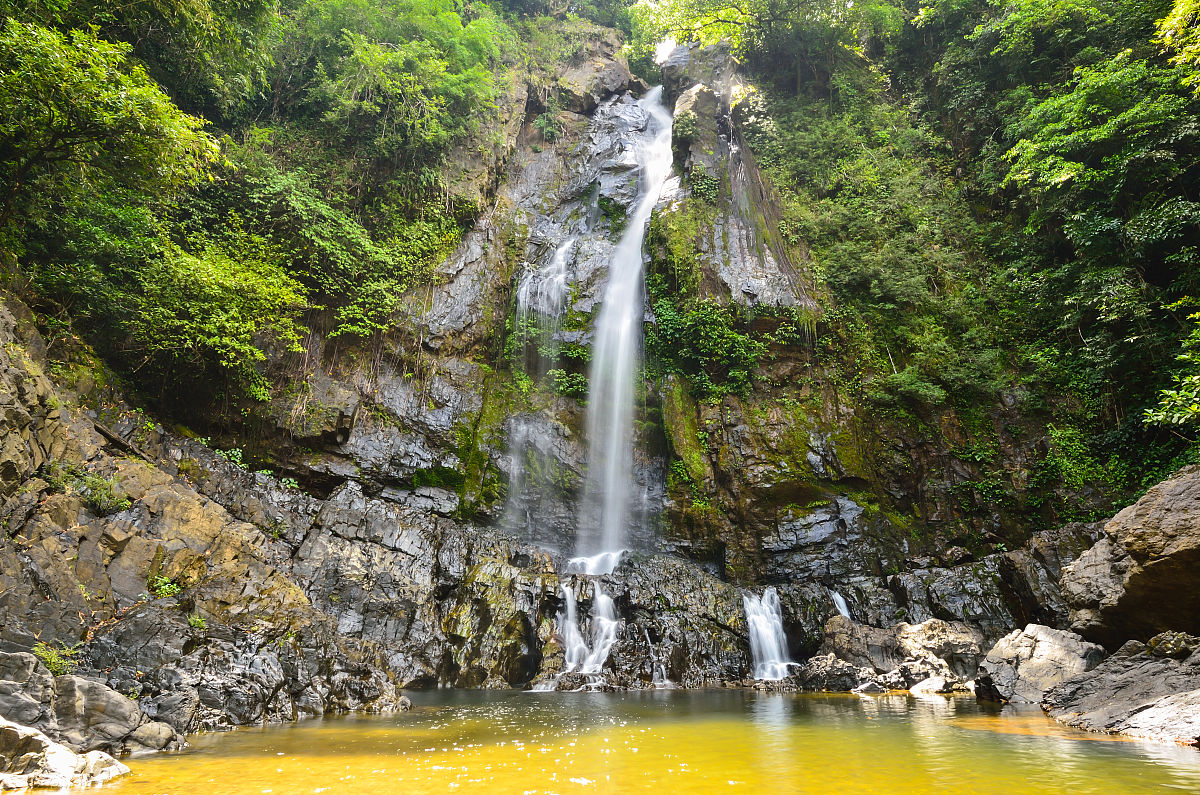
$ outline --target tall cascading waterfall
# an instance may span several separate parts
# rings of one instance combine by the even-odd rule
[[[586,426],[588,464],[576,542],[576,556],[569,561],[567,573],[582,575],[610,574],[627,545],[634,477],[633,429],[635,386],[642,355],[642,326],[644,315],[643,244],[650,217],[672,168],[671,115],[662,103],[662,87],[655,87],[636,104],[648,115],[645,134],[632,151],[638,166],[638,194],[609,263],[607,280],[594,328]],[[558,632],[565,654],[563,673],[578,673],[598,678],[621,625],[613,600],[596,580],[593,584],[589,642],[580,624],[575,591],[577,580],[563,582],[564,607],[558,616]],[[538,689],[553,690],[558,681],[542,684]]]
[[[786,637],[783,628],[781,603],[775,587],[768,587],[760,598],[748,592],[744,597],[744,604],[750,640],[753,665],[753,678],[763,680],[779,680],[787,676],[789,666],[794,664],[788,657]]]
[[[588,467],[574,570],[592,574],[611,573],[627,543],[634,480],[633,433],[635,381],[641,360],[644,310],[643,245],[649,219],[672,169],[672,116],[662,103],[662,87],[655,87],[637,103],[648,114],[647,134],[634,151],[639,167],[639,194],[609,265],[608,278],[594,332],[586,429],[589,448]]]

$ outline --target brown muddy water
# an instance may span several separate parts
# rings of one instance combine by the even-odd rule
[[[462,792],[532,795],[555,793],[888,793],[975,793],[999,795],[1200,792],[1200,751],[1168,745],[1118,740],[1063,728],[1034,709],[997,708],[962,697],[784,695],[737,691],[657,691],[634,693],[545,693],[440,691],[415,694],[413,711],[396,715],[343,717],[193,736],[187,751],[128,759],[133,774],[92,792],[107,795],[408,794]]]

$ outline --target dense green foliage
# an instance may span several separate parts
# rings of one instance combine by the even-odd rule
[[[4,186],[0,207],[0,236],[19,246],[18,228],[27,223],[43,222],[64,202],[87,199],[90,192],[111,182],[146,191],[170,190],[194,182],[217,156],[217,143],[202,131],[203,120],[182,113],[139,65],[128,60],[129,46],[108,42],[85,30],[73,30],[67,34],[9,18],[0,32],[0,178]]]
[[[663,374],[686,375],[697,398],[716,399],[726,394],[745,394],[751,385],[754,373],[768,346],[748,332],[749,314],[745,309],[726,305],[703,296],[700,285],[702,267],[696,251],[697,240],[712,227],[713,219],[710,200],[689,203],[684,209],[654,214],[648,231],[647,242],[651,255],[646,285],[656,322],[647,328],[645,344],[652,366]],[[693,186],[693,197],[709,195]],[[684,141],[690,133],[684,129]]]
[[[812,255],[813,276],[830,294],[818,351],[842,371],[850,349],[858,365],[846,381],[879,406],[918,414],[946,404],[968,413],[1006,391],[1056,423],[1047,464],[1034,478],[1059,477],[1131,494],[1195,454],[1191,426],[1200,416],[1200,362],[1193,333],[1200,246],[1200,114],[1197,3],[1123,0],[905,0],[844,5],[766,0],[644,0],[633,9],[635,48],[647,49],[664,34],[708,43],[727,37],[759,84],[737,107],[739,127],[783,198],[781,233],[788,243]]]
[[[0,45],[0,245],[32,280],[29,297],[42,312],[69,318],[148,394],[167,403],[266,400],[266,350],[289,351],[309,329],[327,337],[370,337],[393,329],[412,289],[430,282],[434,266],[450,253],[480,208],[478,194],[453,191],[450,159],[456,150],[474,168],[493,144],[496,98],[520,68],[547,69],[570,52],[571,32],[502,15],[519,9],[444,0],[306,0],[225,4],[200,0],[115,6],[83,0],[58,3],[5,0]]]

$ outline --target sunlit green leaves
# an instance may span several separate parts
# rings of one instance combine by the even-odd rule
[[[1143,190],[1173,176],[1190,163],[1177,163],[1174,154],[1181,146],[1194,146],[1200,135],[1196,114],[1200,108],[1183,89],[1180,72],[1155,67],[1124,52],[1098,66],[1078,68],[1069,88],[1050,97],[1032,109],[1021,125],[1027,133],[1007,154],[1013,165],[1005,184],[1018,185],[1037,193],[1094,191],[1117,203],[1130,189]]]
[[[260,347],[264,335],[285,348],[296,346],[302,330],[294,320],[307,304],[303,287],[282,270],[279,253],[262,244],[233,252],[212,245],[193,254],[172,246],[164,257],[148,261],[133,274],[139,289],[130,296],[137,303],[127,308],[123,324],[146,357],[179,365],[220,367],[244,377],[255,363],[266,358]]]
[[[171,191],[198,180],[220,153],[216,141],[204,132],[205,121],[182,113],[142,68],[128,60],[129,46],[107,42],[89,31],[75,30],[66,35],[50,29],[9,18],[0,32],[0,182],[7,187],[0,201],[0,227],[19,216],[34,217],[75,190],[87,191],[99,179],[110,179],[146,192]]]
[[[1189,68],[1186,80],[1196,91],[1200,93],[1200,0],[1175,0],[1172,10],[1158,25],[1158,41],[1172,54],[1172,63]]]
[[[1146,410],[1144,415],[1147,422],[1165,425],[1200,425],[1200,312],[1189,316],[1193,324],[1189,336],[1183,341],[1183,351],[1176,359],[1183,365],[1174,377],[1172,386],[1159,392],[1159,404]]]

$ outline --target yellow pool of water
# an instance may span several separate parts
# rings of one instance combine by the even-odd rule
[[[352,793],[635,793],[993,793],[997,795],[1171,792],[1200,793],[1200,752],[1189,748],[1137,742],[1115,742],[1060,726],[1035,711],[991,708],[972,699],[792,695],[719,691],[606,694],[444,693],[418,694],[416,709],[394,716],[332,718],[289,725],[193,736],[188,751],[127,760],[134,773],[99,790],[114,795]]]

